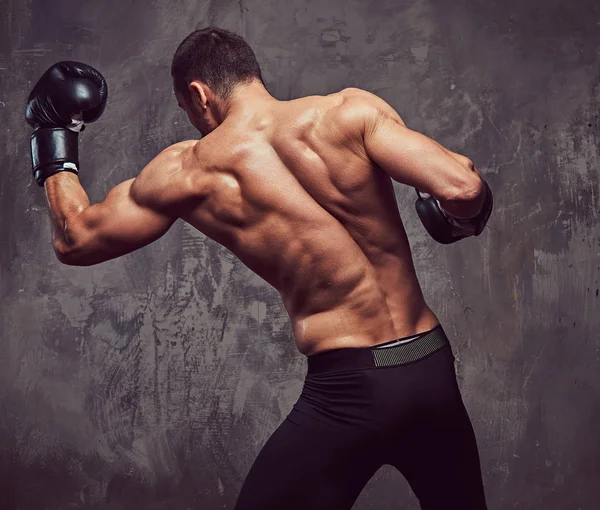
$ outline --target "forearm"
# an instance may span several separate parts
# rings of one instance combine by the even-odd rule
[[[476,216],[480,213],[486,197],[485,185],[480,174],[469,159],[463,156],[454,153],[450,153],[466,170],[462,177],[464,183],[459,193],[454,196],[438,198],[440,205],[447,213],[456,218],[472,218]]]
[[[81,239],[84,235],[85,226],[80,219],[81,213],[90,206],[90,201],[77,176],[69,172],[61,172],[52,176],[45,181],[45,185],[52,231],[52,243],[56,254],[59,260],[64,259],[68,254],[73,252],[81,243]]]

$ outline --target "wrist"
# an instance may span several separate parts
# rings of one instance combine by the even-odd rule
[[[54,186],[58,184],[71,183],[79,183],[79,179],[78,174],[73,172],[67,171],[61,171],[47,177],[44,181],[43,186],[47,188],[50,186]]]
[[[70,172],[78,175],[79,158],[78,155],[78,133],[66,128],[55,127],[51,128],[42,128],[35,130],[31,137],[31,147],[33,174],[35,179],[39,186],[43,186],[45,180],[50,177],[60,172]]]

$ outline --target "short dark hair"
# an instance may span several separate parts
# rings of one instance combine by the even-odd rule
[[[255,55],[249,44],[240,36],[229,31],[213,27],[208,27],[195,31],[186,37],[176,50],[172,63],[171,72],[176,90],[188,96],[188,84],[194,80],[199,80],[205,83],[217,94],[224,99],[227,99],[236,85],[249,82],[255,79],[262,81],[261,70]]]

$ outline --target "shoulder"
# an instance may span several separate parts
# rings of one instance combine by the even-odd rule
[[[165,175],[165,171],[178,171],[186,163],[186,159],[191,155],[199,141],[195,140],[191,140],[175,143],[164,149],[147,164],[142,170],[137,178],[159,178]]]
[[[342,91],[351,101],[356,107],[361,109],[362,113],[369,119],[375,118],[384,117],[399,123],[404,126],[404,122],[399,114],[390,104],[380,97],[373,93],[357,88],[349,88]]]
[[[200,140],[187,140],[173,144],[161,151],[148,165],[143,171],[148,170],[157,165],[173,167],[179,167],[185,164],[188,157],[190,157],[200,144]]]
[[[196,150],[199,143],[196,139],[173,144],[162,151],[147,164],[135,179],[131,188],[131,193],[136,202],[154,208],[163,208],[175,206],[188,199],[193,190],[191,176],[198,173],[191,170],[197,170],[198,162],[202,160],[197,157]]]
[[[383,99],[376,95],[363,89],[355,88],[346,88],[336,94],[340,100],[338,111],[347,125],[354,125],[359,126],[364,130],[371,124],[381,118],[386,118],[404,125],[403,121],[395,109]]]

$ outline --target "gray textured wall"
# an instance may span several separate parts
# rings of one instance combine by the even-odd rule
[[[0,507],[7,509],[144,509],[232,508],[241,483],[261,445],[291,407],[300,390],[306,365],[291,343],[288,321],[276,293],[223,249],[180,223],[154,246],[94,268],[64,268],[52,258],[44,195],[32,182],[23,105],[31,85],[48,66],[61,59],[78,59],[96,66],[110,82],[110,101],[105,116],[82,135],[82,183],[96,201],[118,182],[132,176],[161,149],[174,141],[195,136],[171,96],[169,61],[179,41],[195,27],[214,24],[243,33],[256,50],[271,91],[281,99],[357,86],[376,92],[397,108],[411,126],[474,158],[496,192],[496,211],[486,235],[445,248],[426,237],[413,211],[413,192],[398,186],[397,193],[426,295],[453,338],[463,393],[478,435],[490,509],[597,510],[600,470],[600,272],[599,179],[600,11],[597,1],[435,0],[286,0],[152,1],[0,0],[0,110],[1,128],[0,246]],[[399,474],[383,468],[362,493],[356,509],[415,509],[416,504]]]

